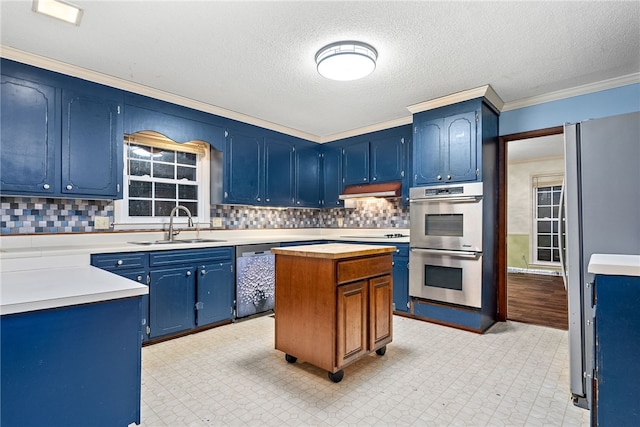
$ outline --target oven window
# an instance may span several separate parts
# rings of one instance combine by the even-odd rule
[[[424,285],[430,287],[457,290],[462,292],[462,283],[463,277],[461,268],[426,265],[424,267]]]
[[[463,214],[425,214],[425,236],[444,236],[463,237]]]

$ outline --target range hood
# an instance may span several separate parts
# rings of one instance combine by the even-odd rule
[[[401,182],[389,182],[385,183],[346,185],[344,191],[339,196],[340,200],[369,197],[394,198],[401,197]]]

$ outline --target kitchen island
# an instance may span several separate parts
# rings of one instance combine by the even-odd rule
[[[69,267],[3,271],[1,277],[0,309],[1,319],[1,413],[0,424],[4,426],[82,425],[103,426],[127,425],[140,422],[141,362],[141,296],[147,293],[147,287],[91,266]]]
[[[330,379],[335,382],[341,381],[344,374],[343,368],[375,351],[379,355],[384,355],[388,344],[392,341],[392,254],[395,250],[394,246],[331,243],[316,245],[306,245],[270,249],[276,256],[275,321],[275,348],[284,352],[286,361],[293,363],[300,359],[327,371]]]

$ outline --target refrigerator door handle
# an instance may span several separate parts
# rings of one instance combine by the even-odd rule
[[[561,212],[558,225],[559,239],[560,250],[559,251],[561,267],[563,282],[565,290],[567,290],[567,285],[568,277],[567,279],[566,256],[566,244],[565,239],[566,235],[565,224],[566,215],[565,210],[565,195],[566,187],[564,178],[561,186],[560,203],[560,212]]]

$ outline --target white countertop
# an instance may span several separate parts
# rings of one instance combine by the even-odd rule
[[[594,274],[609,275],[640,276],[640,255],[605,254],[592,254],[588,267],[588,272]]]
[[[9,272],[3,272],[0,296],[0,314],[4,315],[81,304],[138,296],[148,294],[148,287],[133,281],[94,267],[88,266],[65,268],[50,268],[33,270]]]
[[[9,314],[142,295],[148,293],[148,287],[89,265],[91,254],[123,252],[139,252],[233,246],[253,244],[314,240],[335,240],[361,242],[383,242],[393,245],[397,243],[409,243],[409,237],[386,238],[384,234],[409,233],[407,229],[333,229],[311,228],[300,229],[202,230],[198,233],[185,230],[179,235],[178,239],[202,238],[224,240],[217,242],[142,245],[129,242],[163,240],[167,234],[160,232],[121,232],[87,233],[52,235],[0,236],[0,314]]]

